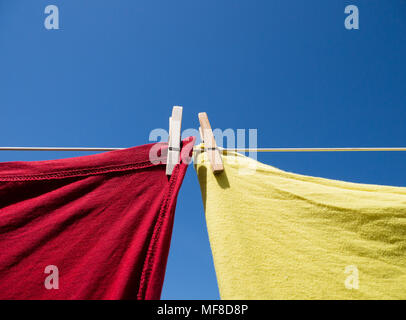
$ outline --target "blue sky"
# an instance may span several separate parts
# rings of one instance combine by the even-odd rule
[[[402,0],[329,0],[172,0],[118,0],[0,0],[0,105],[1,111],[0,146],[40,146],[127,147],[148,143],[149,132],[156,128],[167,128],[172,105],[183,105],[183,128],[198,128],[197,112],[207,111],[214,128],[257,128],[259,147],[287,147],[406,146],[406,1]],[[215,299],[219,297],[205,223],[200,191],[194,168],[190,167],[179,195],[172,244],[162,298],[167,299]],[[287,171],[356,182],[406,186],[406,153],[379,153],[314,153],[260,154],[258,160]],[[41,160],[84,155],[80,153],[25,152],[4,152],[0,152],[0,161]],[[344,7],[350,4],[357,5],[360,13],[360,30],[344,29]],[[45,7],[50,4],[57,5],[60,11],[60,30],[44,29]]]

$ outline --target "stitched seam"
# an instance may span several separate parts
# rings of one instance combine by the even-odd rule
[[[150,161],[144,161],[146,162],[116,166],[100,167],[96,167],[77,170],[77,169],[52,173],[47,173],[24,175],[18,175],[0,176],[0,181],[14,181],[37,180],[42,180],[59,179],[72,177],[79,176],[85,176],[102,174],[112,172],[125,171],[150,167],[155,166]]]
[[[152,269],[155,259],[156,246],[158,241],[160,237],[161,232],[160,231],[165,217],[168,211],[168,207],[170,200],[172,194],[177,182],[178,178],[178,172],[180,169],[180,165],[177,165],[172,174],[171,179],[174,177],[174,179],[169,186],[168,191],[162,204],[159,215],[156,222],[151,240],[149,246],[148,245],[147,257],[142,270],[139,292],[138,293],[137,298],[141,300],[145,299],[146,290],[148,286],[150,279]]]

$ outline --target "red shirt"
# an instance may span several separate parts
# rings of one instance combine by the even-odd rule
[[[164,160],[168,144],[150,144],[127,149],[68,159],[44,161],[0,163],[0,299],[160,299],[170,242],[177,196],[187,168],[185,161],[176,166],[169,179],[165,173],[165,164],[153,164],[148,157],[152,146],[158,147]],[[184,160],[191,155],[194,141],[192,137],[183,141],[181,153]]]

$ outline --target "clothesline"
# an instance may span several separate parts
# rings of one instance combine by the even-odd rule
[[[406,147],[342,147],[336,148],[332,147],[328,148],[297,148],[293,147],[287,148],[223,148],[219,147],[220,150],[228,151],[241,152],[335,152],[358,151],[406,151]],[[0,151],[110,151],[126,149],[127,148],[103,147],[0,147]],[[204,147],[194,147],[194,150],[198,150]]]
[[[234,148],[236,149],[230,148],[218,148],[226,151],[245,152],[317,152],[350,151],[406,151],[406,147],[354,147],[332,148],[296,148],[292,147],[290,148]]]

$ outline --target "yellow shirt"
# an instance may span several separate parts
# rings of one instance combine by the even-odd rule
[[[216,176],[212,173],[206,152],[197,155],[196,168],[204,202],[208,232],[214,260],[221,299],[406,299],[406,188],[350,183],[289,173],[234,153],[223,154],[224,172]]]

